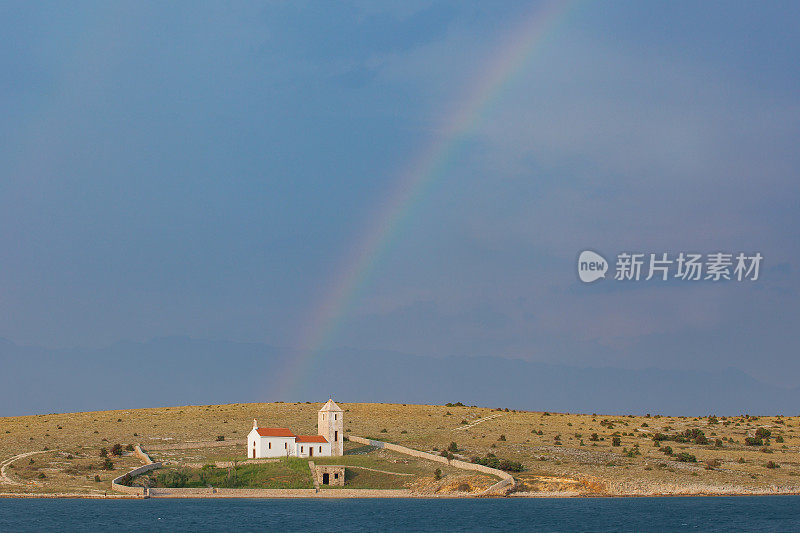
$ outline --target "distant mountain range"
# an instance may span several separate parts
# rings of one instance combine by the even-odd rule
[[[800,388],[788,389],[763,383],[734,368],[723,369],[717,372],[691,372],[651,368],[639,370],[573,367],[494,357],[426,357],[382,351],[339,349],[319,354],[286,397],[277,397],[288,369],[298,353],[266,345],[170,337],[142,343],[122,342],[100,349],[49,349],[19,345],[0,338],[0,416],[198,404],[238,403],[268,401],[323,401],[331,394],[340,402],[444,403],[461,401],[466,404],[525,410],[609,414],[727,415],[744,413],[797,415],[800,410]]]

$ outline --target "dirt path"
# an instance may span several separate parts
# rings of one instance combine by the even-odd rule
[[[7,467],[15,461],[32,455],[51,452],[56,450],[44,450],[42,451],[35,451],[23,453],[12,457],[0,463],[0,483],[4,483],[12,485],[23,485],[24,483],[16,481],[7,474]]]
[[[497,414],[479,419],[472,423],[461,427],[455,428],[455,430],[463,430],[468,429],[476,425],[489,420],[502,416],[502,414]]]

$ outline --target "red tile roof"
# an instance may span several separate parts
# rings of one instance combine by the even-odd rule
[[[298,435],[296,438],[296,442],[305,443],[328,443],[327,439],[323,436],[319,435]]]
[[[296,437],[288,428],[276,428],[260,427],[256,429],[259,435],[263,437]]]

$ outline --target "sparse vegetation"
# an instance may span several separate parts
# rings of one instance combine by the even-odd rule
[[[517,411],[461,405],[437,406],[348,404],[347,434],[374,438],[428,451],[434,441],[447,452],[485,458],[492,452],[529,470],[520,475],[567,478],[584,473],[596,479],[617,482],[645,479],[657,489],[661,483],[674,484],[686,480],[691,487],[735,486],[765,490],[775,486],[800,492],[798,469],[789,467],[800,444],[800,417],[727,417],[699,417],[582,415]],[[143,443],[155,461],[210,463],[245,457],[241,440],[251,426],[253,417],[261,419],[269,411],[271,424],[288,426],[303,434],[315,433],[317,404],[277,403],[130,410],[114,412],[0,418],[3,452],[12,455],[42,449],[45,442],[51,450],[10,464],[5,472],[21,480],[38,481],[18,490],[65,491],[95,491],[117,474],[103,474],[107,456],[115,472],[122,474],[142,463],[133,453],[113,454],[114,443],[122,443],[122,451],[132,451],[131,438]],[[355,486],[402,487],[403,479],[374,472],[348,473]],[[170,450],[167,446],[192,441],[214,442],[221,432],[227,437],[219,446],[206,449]],[[448,490],[456,490],[459,480],[451,477],[452,465],[440,465]],[[351,449],[373,449],[364,456],[345,456],[352,461],[384,452],[350,442]],[[434,464],[429,463],[416,474],[433,481]],[[698,466],[676,464],[681,453],[694,457]],[[403,465],[401,457],[398,463],[378,465],[380,470],[395,470]],[[208,478],[197,469],[196,483],[208,482]],[[766,468],[769,459],[783,468]],[[398,419],[408,421],[404,428],[396,427]],[[457,442],[457,453],[449,449],[450,442]],[[449,409],[455,417],[442,418]],[[619,438],[619,447],[613,446],[615,437]],[[98,458],[103,447],[106,455]],[[37,478],[42,471],[47,478]]]
[[[483,457],[473,457],[471,462],[494,468],[511,472],[520,472],[525,469],[521,462],[497,458],[494,454],[490,453]]]

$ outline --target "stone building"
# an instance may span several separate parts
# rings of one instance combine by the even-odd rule
[[[319,485],[341,486],[345,486],[345,466],[341,465],[315,465],[315,473],[318,486]]]
[[[318,411],[318,433],[326,438],[331,445],[332,449],[332,455],[337,456],[343,455],[343,440],[344,436],[343,421],[343,410],[330,398],[327,403]]]
[[[318,435],[295,435],[289,428],[271,427],[259,427],[256,419],[253,420],[253,427],[247,438],[247,458],[306,457],[343,455],[343,411],[330,399],[319,411],[318,416]]]

